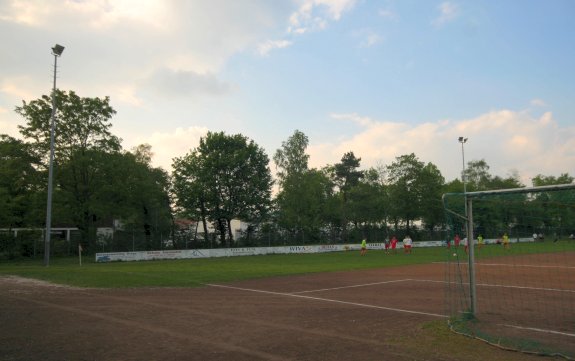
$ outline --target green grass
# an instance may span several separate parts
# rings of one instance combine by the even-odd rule
[[[55,283],[83,287],[108,287],[112,288],[129,287],[192,287],[211,282],[221,282],[268,277],[323,272],[344,271],[427,263],[445,260],[445,250],[439,248],[415,249],[412,255],[404,255],[400,249],[396,255],[387,255],[381,250],[370,250],[365,257],[360,256],[358,251],[338,252],[318,254],[303,254],[230,257],[222,258],[129,262],[95,263],[92,257],[83,260],[83,265],[79,266],[77,258],[52,258],[49,267],[44,267],[41,260],[0,263],[0,275],[15,275],[23,277],[39,279]]]
[[[362,258],[357,251],[339,252],[316,254],[249,256],[240,257],[131,262],[95,263],[93,256],[83,258],[83,265],[79,266],[77,258],[52,258],[49,267],[44,267],[42,259],[10,262],[0,262],[0,275],[12,275],[43,280],[55,283],[81,287],[121,288],[126,287],[193,287],[212,282],[222,282],[278,276],[325,272],[345,271],[428,263],[445,261],[452,252],[448,253],[444,247],[439,248],[415,248],[412,255],[405,255],[400,249],[396,255],[386,255],[382,250],[371,250]],[[477,258],[494,257],[498,256],[575,250],[575,242],[557,242],[559,243],[513,244],[510,252],[503,250],[501,246],[492,245],[484,247]],[[458,251],[460,261],[466,257],[461,247]]]

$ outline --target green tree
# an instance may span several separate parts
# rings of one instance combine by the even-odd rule
[[[273,158],[274,161],[278,170],[277,175],[279,179],[280,188],[288,177],[292,177],[302,175],[308,171],[308,164],[309,156],[305,152],[309,142],[307,137],[303,132],[296,130],[293,135],[289,137],[287,141],[282,142],[282,147],[277,150]]]
[[[287,177],[283,183],[283,187],[276,198],[276,202],[278,209],[278,223],[282,228],[287,230],[295,236],[299,230],[302,237],[306,237],[316,241],[320,239],[321,235],[321,231],[326,221],[325,214],[328,200],[332,193],[333,186],[330,180],[323,172],[312,169],[299,176],[292,175]]]
[[[391,165],[387,166],[387,177],[390,206],[390,213],[396,233],[401,222],[405,223],[408,234],[413,222],[421,217],[421,207],[420,202],[422,189],[421,188],[420,176],[425,164],[419,161],[415,154],[411,153],[412,154],[399,156]]]
[[[256,224],[264,220],[271,205],[271,187],[272,183],[271,174],[268,166],[269,160],[263,149],[242,135],[227,135],[222,132],[216,133],[209,132],[206,136],[200,139],[200,143],[196,150],[192,151],[193,156],[181,158],[176,164],[175,173],[187,166],[198,171],[194,179],[187,180],[191,184],[196,183],[199,190],[205,193],[205,205],[209,220],[214,223],[220,234],[221,243],[233,241],[233,236],[231,226],[232,219],[237,219]],[[186,198],[175,188],[177,199]],[[176,173],[175,178],[181,181],[184,175]],[[186,164],[189,160],[198,164],[193,165]]]
[[[40,160],[31,153],[28,145],[21,141],[7,135],[0,134],[0,227],[5,228],[32,226],[37,225],[40,220],[41,210],[45,203],[45,198],[43,202],[39,198],[41,195],[40,174],[37,170]]]
[[[429,231],[433,231],[436,227],[444,224],[445,220],[441,198],[445,180],[440,171],[434,164],[428,163],[422,168],[418,181],[418,186],[420,194],[419,202],[419,206],[421,210],[421,218],[425,227]]]
[[[209,169],[203,166],[201,155],[197,149],[181,157],[173,159],[173,173],[172,192],[175,197],[175,202],[178,212],[181,216],[201,221],[205,232],[203,240],[207,240],[208,220],[208,198],[211,186],[209,173]]]
[[[72,91],[67,92],[56,89],[55,93],[57,109],[55,116],[57,120],[55,130],[55,162],[60,163],[68,160],[79,152],[84,152],[90,150],[96,150],[106,152],[117,152],[121,150],[120,140],[110,132],[111,124],[110,120],[116,112],[109,103],[109,97],[102,98],[82,98]],[[23,101],[23,105],[16,108],[16,112],[26,120],[25,126],[19,126],[20,132],[37,154],[42,156],[46,164],[50,146],[50,123],[52,106],[51,97],[44,95],[39,99],[28,102]]]
[[[484,159],[476,161],[468,161],[465,171],[465,175],[466,187],[468,192],[473,191],[480,191],[489,190],[491,185],[492,176],[489,172],[490,168]]]
[[[339,191],[339,195],[342,203],[341,214],[342,238],[345,243],[348,239],[347,231],[349,220],[348,209],[349,194],[352,189],[357,186],[365,174],[361,171],[357,169],[360,167],[361,158],[356,157],[353,152],[348,152],[343,155],[340,163],[335,164],[332,169],[332,178]]]

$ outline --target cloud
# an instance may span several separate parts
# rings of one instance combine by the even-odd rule
[[[370,30],[367,30],[362,33],[364,33],[363,40],[361,41],[359,46],[362,48],[368,48],[376,45],[382,42],[383,38],[378,34]]]
[[[343,13],[350,10],[355,6],[356,0],[303,0],[298,10],[292,13],[289,19],[290,25],[288,29],[288,33],[299,34],[303,34],[312,31],[322,30],[325,29],[329,21],[338,21],[341,17]]]
[[[561,173],[572,173],[575,162],[575,126],[560,127],[549,112],[537,118],[525,111],[513,111],[504,109],[483,114],[471,119],[451,120],[442,120],[417,124],[399,121],[378,120],[352,113],[348,114],[331,114],[332,118],[338,121],[349,121],[358,125],[358,132],[353,136],[336,141],[315,143],[311,140],[309,149],[310,159],[310,166],[320,168],[326,165],[339,162],[345,152],[353,151],[357,157],[362,158],[362,169],[381,164],[389,165],[400,155],[415,153],[421,161],[434,163],[439,168],[448,182],[460,175],[462,158],[461,147],[457,140],[460,135],[469,139],[464,148],[466,161],[484,159],[490,167],[491,174],[505,177],[517,171],[525,185],[531,185],[530,180],[538,174],[557,176]]]
[[[275,41],[269,40],[258,45],[258,53],[263,56],[264,56],[268,55],[271,50],[285,48],[290,46],[294,43],[292,41],[284,40],[279,40]]]
[[[154,154],[152,158],[152,165],[156,167],[161,167],[168,171],[172,172],[172,166],[173,158],[177,157],[181,157],[188,153],[199,145],[200,138],[207,134],[208,129],[204,127],[189,127],[187,128],[177,128],[172,132],[155,132],[146,137],[138,137],[124,140],[124,148],[129,149],[140,144],[146,143],[151,145]]]
[[[395,12],[393,10],[387,9],[381,9],[378,11],[378,15],[386,19],[395,21],[399,20],[399,15]]]
[[[533,106],[539,107],[543,107],[547,106],[547,105],[544,100],[536,98],[537,99],[532,99],[530,103]]]
[[[433,25],[438,27],[443,25],[456,19],[459,15],[459,9],[458,5],[448,1],[446,1],[437,6],[440,13],[438,17],[435,18],[432,22]]]
[[[147,80],[148,86],[155,90],[160,94],[170,96],[184,96],[198,94],[216,96],[224,95],[231,92],[233,87],[229,84],[220,80],[213,73],[201,74],[193,71],[175,70],[164,68],[156,70]]]

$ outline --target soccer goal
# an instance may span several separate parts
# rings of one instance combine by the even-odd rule
[[[456,332],[478,338],[500,347],[538,354],[562,356],[570,360],[575,357],[575,184],[462,193],[450,193],[442,196],[447,217],[446,268],[446,310],[450,316],[450,327]]]

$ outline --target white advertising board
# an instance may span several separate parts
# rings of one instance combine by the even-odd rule
[[[96,262],[133,261],[204,258],[225,257],[246,256],[272,254],[296,254],[319,253],[360,250],[360,244],[349,244],[347,245],[315,245],[293,246],[269,247],[254,247],[209,249],[187,250],[167,250],[155,251],[121,252],[95,253]],[[413,247],[441,247],[446,246],[446,241],[429,241],[425,242],[414,242]],[[374,250],[380,250],[385,248],[383,243],[368,243],[366,248]],[[533,242],[533,238],[518,238],[514,239],[510,239],[510,243],[523,242]],[[497,239],[486,239],[484,244],[497,244]],[[399,249],[403,248],[402,242],[398,242],[397,247]]]

